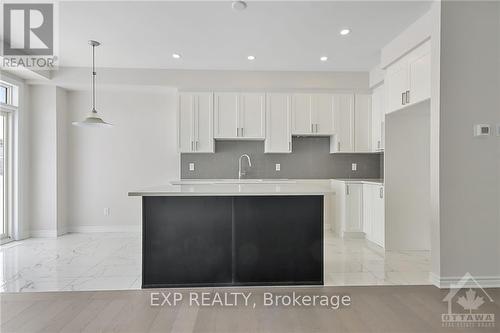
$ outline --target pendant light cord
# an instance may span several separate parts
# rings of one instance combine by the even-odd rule
[[[95,105],[96,100],[95,93],[96,78],[95,63],[95,45],[92,45],[92,112],[96,112]]]

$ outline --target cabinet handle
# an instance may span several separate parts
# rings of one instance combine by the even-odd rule
[[[381,199],[384,197],[384,192],[383,194],[384,190],[383,187],[380,187],[379,191],[379,195]]]
[[[314,124],[311,123],[311,133],[315,132],[314,131]]]
[[[380,149],[381,147],[381,142],[379,139],[377,142],[377,148]]]
[[[196,142],[195,140],[195,150],[198,151],[199,143],[198,139]]]
[[[191,151],[194,151],[193,145],[193,141],[191,141]]]
[[[244,128],[241,128],[241,136],[244,137]]]
[[[318,124],[315,124],[315,132],[318,133]]]
[[[339,141],[337,144],[337,151],[341,152],[340,151],[341,144]]]
[[[349,185],[346,185],[346,195],[350,195],[350,192]]]
[[[290,152],[291,150],[291,142],[289,140],[288,146]]]
[[[408,89],[406,92],[406,104],[409,104],[410,102],[410,92]]]
[[[406,92],[403,92],[402,95],[402,99],[401,104],[404,105],[405,105],[406,97],[405,96]]]

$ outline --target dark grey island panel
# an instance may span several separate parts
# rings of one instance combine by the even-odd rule
[[[245,285],[323,285],[323,195],[289,195],[279,196],[143,196],[143,273],[142,288]]]

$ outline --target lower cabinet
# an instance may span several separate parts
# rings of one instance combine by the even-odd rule
[[[323,285],[323,196],[275,196],[189,197],[143,197],[143,265],[142,288],[244,285]]]
[[[384,189],[383,185],[371,184],[363,184],[363,230],[367,239],[383,247],[385,244],[385,216]]]
[[[323,199],[315,196],[288,196],[284,197],[234,197],[234,211],[235,273],[234,278],[235,284],[267,285],[272,284],[322,284],[323,276],[323,222]]]
[[[332,183],[336,193],[333,204],[334,228],[339,235],[344,238],[365,238],[383,247],[385,246],[385,216],[384,185],[373,183],[365,183],[361,181],[354,181],[352,182],[333,180]]]

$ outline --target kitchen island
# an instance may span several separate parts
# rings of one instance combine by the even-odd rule
[[[179,183],[182,185],[166,185],[129,193],[130,196],[141,196],[143,207],[142,235],[142,284],[142,288],[171,287],[269,285],[323,285],[323,262],[324,202],[326,196],[333,194],[329,182],[232,182]]]

